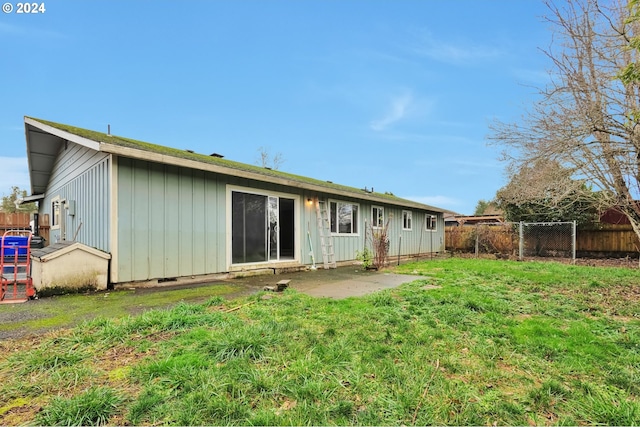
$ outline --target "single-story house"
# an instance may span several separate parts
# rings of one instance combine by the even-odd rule
[[[405,257],[444,251],[444,222],[442,209],[386,194],[378,193],[228,160],[216,154],[208,155],[153,144],[33,118],[25,117],[26,142],[32,195],[24,201],[38,201],[40,217],[48,214],[50,221],[50,243],[70,240],[110,254],[109,284],[163,281],[185,278],[204,279],[208,275],[266,269],[274,270],[324,264],[323,252],[327,255],[328,265],[355,260],[357,252],[370,245],[370,231],[389,223],[390,257]]]

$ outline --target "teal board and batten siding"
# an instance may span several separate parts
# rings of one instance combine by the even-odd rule
[[[230,270],[228,251],[227,223],[228,188],[236,188],[241,191],[290,195],[302,204],[304,193],[300,189],[175,166],[165,165],[119,157],[117,161],[117,236],[116,271],[111,273],[113,281],[119,283],[194,276],[227,272]],[[295,225],[298,237],[296,257],[302,264],[311,263],[310,257],[306,256],[303,249],[307,247],[306,230],[302,225],[308,223],[308,209],[298,206],[299,218]]]
[[[385,208],[385,220],[388,212],[392,214],[389,224],[390,243],[389,254],[392,259],[395,256],[406,256],[444,251],[444,222],[443,215],[439,213],[407,208],[393,207]],[[404,229],[403,216],[404,211],[411,212],[411,230]],[[426,217],[432,215],[436,217],[436,225],[434,230],[426,230]]]
[[[300,188],[237,177],[119,157],[117,161],[117,235],[116,274],[111,277],[118,283],[193,276],[227,272],[231,269],[228,210],[230,191],[241,191],[290,197],[295,200],[297,217],[294,225],[296,238],[295,261],[310,266],[312,251],[317,265],[322,265],[322,249],[318,230],[315,204],[309,203],[309,199],[315,202],[316,198],[358,203],[360,231],[357,235],[333,235],[336,262],[355,260],[357,251],[362,250],[365,244],[365,223],[370,224],[371,202],[310,192]],[[423,214],[437,214],[413,209],[413,231],[402,231],[402,208],[383,204],[386,214],[393,213],[390,229],[390,256],[397,256],[398,238],[402,234],[402,255],[430,252],[429,240],[433,242],[433,251],[442,251],[444,223],[439,212],[437,231],[424,231]]]
[[[191,169],[118,157],[117,172],[117,198],[118,224],[117,275],[113,278],[118,282],[126,282],[200,275],[226,271],[225,234],[225,191],[226,181],[221,181],[219,175]]]
[[[45,197],[39,204],[39,212],[49,214],[50,224],[53,220],[52,201],[57,200],[66,200],[66,206],[76,210],[60,209],[60,222],[64,221],[64,226],[55,226],[50,229],[49,243],[56,243],[64,237],[68,240],[75,240],[86,245],[110,253],[110,238],[109,231],[110,217],[109,213],[110,201],[110,155],[86,148],[70,142],[61,147],[53,167]],[[67,236],[61,236],[63,230]]]
[[[341,196],[322,194],[320,200],[353,203],[357,204],[359,208],[358,219],[358,233],[353,235],[343,234],[332,234],[336,262],[349,261],[356,259],[357,253],[362,251],[365,246],[372,249],[371,236],[372,206],[383,207],[385,223],[389,219],[388,233],[389,241],[389,257],[416,255],[444,251],[444,221],[442,213],[403,207],[358,199],[351,199]],[[319,236],[317,232],[315,207],[312,207],[312,239],[314,243],[314,252],[317,265],[323,261]],[[425,230],[425,215],[436,215],[436,230]],[[411,211],[412,225],[411,230],[403,230],[403,211]]]

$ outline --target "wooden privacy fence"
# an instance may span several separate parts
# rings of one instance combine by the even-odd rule
[[[6,230],[19,229],[24,229],[30,227],[30,222],[31,218],[30,213],[23,212],[9,213],[4,212],[0,212],[0,229],[3,234]]]
[[[622,256],[633,254],[637,254],[640,250],[640,241],[629,224],[622,225],[602,224],[602,225],[590,227],[578,227],[577,236],[576,235],[577,250],[582,253],[587,253],[618,254]]]
[[[630,255],[637,255],[640,250],[640,241],[630,225],[597,224],[590,226],[578,226],[576,234],[576,251],[578,257],[601,257],[605,256],[616,257],[622,257]],[[489,252],[513,255],[517,255],[519,237],[517,223],[491,225],[487,227],[467,226],[449,226],[445,228],[445,240],[446,250],[452,251],[475,252],[476,238],[477,233],[482,233],[482,240],[488,247]]]
[[[26,212],[20,212],[12,213],[0,212],[0,236],[7,230],[24,229],[30,228],[31,214]],[[50,227],[49,222],[49,214],[41,214],[39,217],[39,235],[45,239],[45,243],[49,241],[49,231]]]
[[[510,224],[493,224],[490,226],[478,226],[474,225],[464,226],[451,226],[445,227],[445,244],[446,250],[455,251],[474,252],[476,244],[476,237],[479,232],[483,241],[490,247],[492,252],[497,253],[510,253],[518,248],[518,235]]]

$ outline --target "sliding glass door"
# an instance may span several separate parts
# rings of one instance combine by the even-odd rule
[[[246,263],[267,261],[266,216],[266,196],[236,192],[232,192],[232,263]]]
[[[232,264],[274,261],[286,259],[294,259],[294,200],[277,196],[254,194],[236,191],[232,191],[232,207],[231,236]]]

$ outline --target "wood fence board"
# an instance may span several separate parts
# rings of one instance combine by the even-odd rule
[[[0,212],[0,229],[4,230],[28,228],[30,225],[30,214],[23,212],[12,213]]]
[[[581,252],[608,253],[627,253],[640,251],[640,241],[630,225],[603,224],[596,227],[578,228],[576,238],[576,251]],[[445,244],[447,250],[456,251],[475,251],[476,226],[450,226],[445,228]],[[503,228],[495,227],[483,227],[482,232],[496,234],[490,239],[497,248],[510,246],[508,234]],[[550,237],[548,243],[553,241]]]

